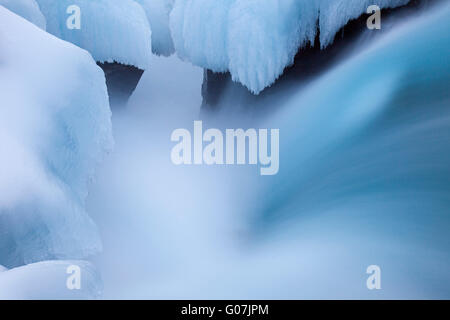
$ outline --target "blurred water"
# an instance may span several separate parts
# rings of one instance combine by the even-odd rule
[[[357,50],[323,75],[288,96],[286,90],[270,99],[274,109],[264,108],[265,116],[256,118],[240,112],[200,115],[202,71],[174,58],[154,58],[127,107],[113,114],[116,148],[92,188],[88,203],[88,210],[99,226],[104,244],[104,252],[96,261],[105,282],[105,298],[450,298],[450,149],[450,7],[448,2],[432,12],[406,21],[375,42],[360,42]],[[244,166],[209,167],[205,166],[175,167],[170,160],[170,133],[177,128],[192,129],[193,121],[202,117],[205,126],[223,128],[280,128],[280,171],[277,176],[261,177],[255,167]],[[372,264],[380,265],[382,272],[382,290],[369,291],[366,287],[366,267]]]

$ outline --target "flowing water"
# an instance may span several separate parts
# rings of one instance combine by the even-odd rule
[[[92,188],[88,201],[88,210],[100,228],[104,247],[103,254],[94,261],[103,275],[106,298],[445,298],[450,298],[450,110],[450,5],[444,1],[437,9],[404,20],[386,34],[374,40],[362,37],[351,52],[320,75],[300,87],[285,88],[263,100],[260,114],[232,107],[234,98],[231,91],[222,98],[231,107],[217,112],[201,113],[203,71],[173,57],[155,58],[126,107],[113,109],[113,122],[116,145]],[[170,159],[172,130],[179,128],[193,129],[193,120],[202,119],[205,127],[224,128],[280,128],[280,170],[276,176],[260,176],[256,166],[175,166]],[[366,287],[366,267],[379,264],[382,272],[382,290],[369,291]]]

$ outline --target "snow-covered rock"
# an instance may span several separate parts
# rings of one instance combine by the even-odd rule
[[[0,166],[0,264],[10,267],[50,259],[79,259],[98,252],[102,248],[96,227],[85,211],[84,206],[89,179],[93,177],[95,168],[105,152],[112,147],[111,118],[104,75],[89,53],[67,42],[60,40],[45,32],[0,5],[0,30],[9,30],[0,34]]]
[[[170,31],[169,22],[169,16],[174,4],[174,0],[134,0],[137,2],[143,7],[147,15],[150,25],[152,33],[152,47],[153,53],[160,55],[168,56],[174,53],[174,46]]]
[[[97,62],[116,62],[127,65],[132,65],[143,70],[148,69],[151,52],[151,31],[145,11],[139,4],[132,0],[37,0],[43,13],[47,20],[47,31],[62,39],[73,43],[89,51]],[[67,8],[73,5],[80,7],[80,29],[68,29],[66,20],[72,15],[67,12]]]
[[[45,18],[41,12],[38,5],[35,0],[0,0],[0,6],[4,6],[4,7],[21,16],[39,27],[44,30],[46,29],[46,22]]]
[[[89,262],[83,261],[46,261],[14,268],[0,273],[0,299],[92,299],[99,298],[102,292],[102,282],[98,272]],[[70,277],[79,275],[80,287],[73,286],[76,280]],[[67,286],[68,282],[73,285]]]
[[[293,61],[299,48],[309,43],[313,43],[319,28],[321,45],[324,48],[332,42],[337,31],[349,21],[365,13],[369,5],[378,4],[381,8],[394,7],[406,4],[410,0],[380,0],[375,2],[368,0],[264,0],[226,0],[220,1],[198,0],[176,0],[170,19],[173,41],[178,54],[182,59],[190,61],[194,64],[218,72],[230,71],[233,80],[241,83],[256,95],[274,82]]]

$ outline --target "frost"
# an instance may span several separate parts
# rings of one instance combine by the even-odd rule
[[[47,31],[62,39],[73,43],[89,51],[97,62],[117,62],[128,65],[132,65],[144,70],[148,68],[151,54],[151,30],[145,12],[139,4],[132,0],[37,0],[47,21]],[[66,11],[70,5],[78,5],[81,10],[81,26],[80,30],[67,28],[66,23],[70,15]]]
[[[38,5],[35,0],[0,0],[0,6],[3,6],[8,9],[20,16],[31,22],[37,26],[44,30],[46,29],[46,22],[45,18],[41,12]]]
[[[282,0],[228,0],[220,1],[198,0],[176,0],[170,20],[172,34],[176,50],[180,58],[190,61],[194,64],[218,72],[230,71],[233,80],[241,83],[256,95],[270,85],[282,74],[285,68],[291,64],[299,48],[309,43],[313,43],[319,28],[321,45],[324,48],[332,42],[337,31],[349,21],[366,12],[368,6],[374,3],[368,0]],[[410,0],[381,0],[376,2],[381,8],[401,6]]]
[[[104,75],[87,52],[48,34],[0,6],[0,30],[11,30],[0,34],[0,117],[0,236],[0,264],[8,267],[48,259],[81,258],[100,251],[101,245],[95,225],[84,210],[88,181],[93,176],[96,164],[100,161],[105,151],[112,147],[110,113]]]

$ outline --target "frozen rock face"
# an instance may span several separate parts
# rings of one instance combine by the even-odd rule
[[[100,297],[103,289],[102,282],[99,274],[92,264],[85,261],[45,261],[15,268],[0,273],[0,299],[33,299],[95,299]],[[79,271],[80,279],[80,289],[70,290],[67,284],[70,279],[70,276]],[[76,284],[74,279],[71,285]]]
[[[272,84],[283,72],[286,67],[292,64],[299,48],[312,44],[319,33],[320,35],[321,48],[326,47],[331,44],[337,32],[352,19],[357,18],[365,12],[372,1],[348,0],[288,0],[284,1],[272,0],[261,1],[255,0],[231,0],[219,1],[197,0],[176,0],[170,19],[172,34],[176,50],[180,57],[206,69],[216,72],[229,71],[233,81],[240,83],[256,94]],[[376,3],[382,8],[396,7],[406,4],[410,0],[381,0]]]
[[[38,5],[35,0],[0,0],[0,6],[3,6],[8,9],[20,16],[31,22],[37,26],[44,30],[46,29],[46,22],[45,18],[41,12]]]
[[[0,117],[0,217],[0,264],[11,267],[49,259],[79,259],[100,252],[101,244],[95,225],[86,212],[84,206],[89,180],[93,178],[96,166],[112,145],[111,113],[109,107],[104,75],[87,52],[67,42],[58,39],[45,32],[0,5],[0,30],[9,30],[0,34]]]
[[[148,69],[151,52],[151,30],[144,10],[138,3],[132,0],[37,0],[43,13],[47,20],[47,31],[60,38],[70,42],[90,52],[94,59],[99,62],[116,62],[126,65],[131,65],[143,70]],[[69,29],[66,23],[70,15],[66,11],[71,4],[80,7],[80,29]]]

